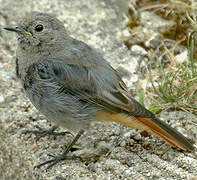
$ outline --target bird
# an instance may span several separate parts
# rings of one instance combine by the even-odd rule
[[[158,118],[151,112],[134,99],[129,92],[128,88],[121,78],[118,72],[96,50],[85,43],[79,40],[72,38],[68,33],[63,23],[51,14],[33,11],[28,13],[21,19],[17,25],[8,26],[4,27],[5,30],[12,31],[17,34],[16,65],[16,76],[21,82],[26,94],[32,103],[40,113],[44,115],[57,126],[63,127],[77,134],[71,143],[61,155],[42,163],[35,167],[40,167],[48,163],[48,169],[63,160],[69,159],[67,154],[83,133],[84,131],[88,130],[90,124],[95,121],[110,121],[118,123],[128,127],[146,131],[154,134],[166,141],[170,146],[178,148],[182,150],[190,151],[194,150],[193,142],[163,121]]]

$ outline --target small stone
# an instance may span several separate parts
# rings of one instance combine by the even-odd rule
[[[131,133],[129,132],[125,133],[124,136],[125,138],[129,138],[131,135]]]
[[[163,153],[163,151],[158,150],[157,153],[158,155],[162,155]]]
[[[81,173],[83,174],[87,174],[87,170],[82,170]]]
[[[139,132],[134,138],[134,139],[139,140],[141,139],[141,134]]]
[[[146,50],[140,46],[136,45],[133,45],[131,48],[132,54],[137,55],[147,55],[148,54]]]
[[[188,51],[186,50],[181,53],[175,56],[177,58],[175,59],[179,61],[178,62],[182,63],[186,61],[187,61],[188,57]]]
[[[125,147],[126,146],[126,142],[124,141],[123,140],[120,144],[121,147]]]
[[[0,96],[0,103],[3,103],[5,100],[3,96],[1,94]]]
[[[122,34],[124,38],[128,38],[131,37],[131,34],[128,29],[124,29],[126,30],[123,30]]]

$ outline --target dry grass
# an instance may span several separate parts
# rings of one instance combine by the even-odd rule
[[[149,108],[154,113],[169,109],[174,109],[178,110],[189,111],[197,115],[197,52],[197,48],[194,48],[197,44],[195,40],[197,37],[196,25],[197,17],[197,2],[194,0],[163,0],[159,1],[151,0],[139,0],[132,4],[130,11],[130,21],[128,24],[132,37],[124,41],[129,49],[132,45],[132,39],[134,39],[134,44],[138,44],[146,49],[149,55],[148,70],[150,78],[146,80],[152,84],[152,88],[148,88],[145,92],[138,90],[137,95],[140,101],[140,103],[144,105],[144,95],[151,104]],[[140,22],[140,11],[150,11],[160,16],[161,18],[175,22],[175,25],[170,27],[166,27],[165,31],[161,32],[161,45],[156,49],[144,46],[143,41],[135,41],[136,37],[144,36]],[[188,59],[182,63],[176,59],[176,55],[182,52],[182,48],[188,50]]]
[[[188,61],[181,63],[174,63],[173,61],[164,68],[164,66],[162,63],[158,65],[153,63],[149,66],[150,79],[153,89],[149,89],[150,94],[154,93],[157,96],[152,96],[152,99],[154,99],[155,104],[157,107],[157,109],[153,111],[158,111],[162,109],[174,109],[178,110],[189,111],[197,115],[197,66],[194,60],[195,35],[197,34],[197,31],[193,31],[190,35],[188,39],[188,50],[189,52]],[[152,65],[156,66],[158,71],[155,73],[154,71],[154,79],[153,76],[153,70]],[[153,56],[152,61],[155,62],[154,58],[158,58]],[[158,82],[156,86],[154,82]]]

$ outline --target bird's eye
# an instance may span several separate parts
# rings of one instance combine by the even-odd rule
[[[35,29],[37,32],[41,32],[43,29],[44,28],[43,25],[39,24],[40,25],[36,25]]]

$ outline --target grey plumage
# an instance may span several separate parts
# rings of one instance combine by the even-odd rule
[[[81,69],[83,73],[79,71],[79,69],[75,67],[71,67],[74,65],[64,65],[59,61],[47,59],[39,63],[34,64],[29,67],[25,77],[24,86],[26,92],[31,101],[35,106],[39,110],[44,114],[51,120],[58,124],[74,131],[78,131],[82,128],[87,128],[89,124],[95,117],[95,112],[101,108],[95,106],[91,99],[87,104],[87,98],[90,98],[90,94],[88,94],[89,89],[92,89],[92,93],[97,90],[92,86],[88,85],[83,87],[79,85],[81,80],[85,81],[86,76],[88,76],[88,71]],[[73,87],[73,83],[75,84]],[[71,82],[69,81],[74,80]],[[66,79],[69,78],[69,80]]]
[[[24,19],[19,23],[22,29],[31,33],[31,35],[20,33],[18,33],[18,47],[16,52],[17,62],[17,73],[31,101],[39,111],[46,115],[50,120],[71,130],[77,130],[87,127],[90,122],[95,119],[95,113],[100,110],[107,107],[111,110],[117,110],[117,108],[108,106],[106,102],[104,105],[99,97],[108,97],[109,100],[125,105],[121,101],[113,95],[113,92],[117,91],[114,87],[119,85],[120,81],[124,85],[116,71],[93,49],[84,43],[74,39],[69,36],[61,22],[49,15],[37,12],[33,12],[31,15]],[[35,31],[35,27],[39,24],[42,24],[45,29],[43,34]],[[122,99],[128,101],[122,95]]]
[[[95,119],[95,113],[103,108],[96,98],[97,95],[101,95],[107,92],[114,92],[114,85],[118,84],[121,80],[115,70],[93,49],[84,43],[69,37],[62,23],[50,15],[34,12],[29,16],[28,14],[19,24],[23,30],[31,33],[31,35],[23,33],[18,33],[18,47],[16,53],[16,72],[24,87],[27,94],[31,101],[39,111],[46,115],[49,119],[58,124],[72,130],[78,130],[82,128],[87,128],[90,122]],[[38,24],[42,24],[44,27],[44,33],[36,32],[35,28]],[[114,100],[121,101],[114,97]],[[106,96],[111,94],[107,93]]]
[[[46,115],[50,120],[57,124],[65,127],[74,131],[78,131],[81,129],[86,129],[91,122],[97,118],[98,113],[103,111],[109,117],[115,121],[135,128],[147,130],[153,132],[164,139],[173,146],[176,146],[182,149],[192,150],[194,148],[190,140],[189,140],[174,129],[170,127],[165,123],[155,118],[153,114],[142,106],[135,100],[131,96],[128,92],[126,86],[117,73],[103,57],[90,47],[84,43],[70,37],[67,33],[62,23],[51,15],[37,12],[33,12],[28,15],[21,21],[19,26],[9,27],[5,29],[17,32],[18,36],[18,47],[16,53],[16,69],[17,75],[21,81],[26,92],[31,101],[39,111]],[[118,113],[124,116],[118,116],[121,120],[115,118]]]

